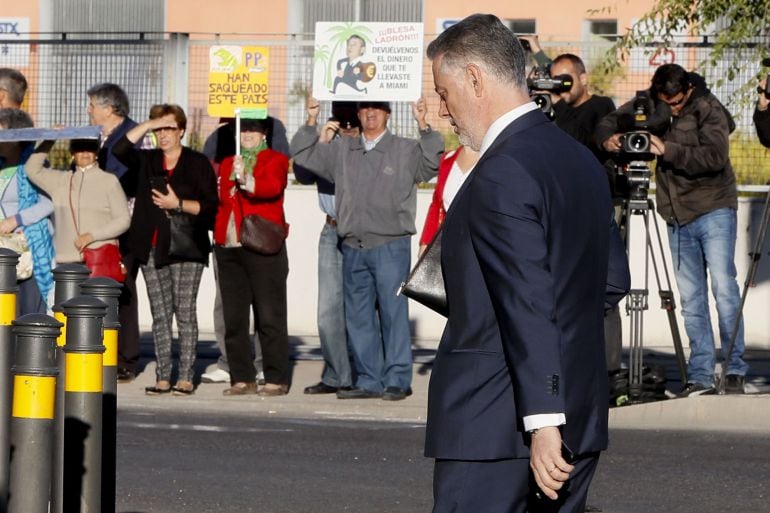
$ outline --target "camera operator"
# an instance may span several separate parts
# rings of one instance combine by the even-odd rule
[[[664,64],[657,69],[652,79],[649,95],[654,101],[667,104],[671,110],[671,123],[657,135],[650,134],[650,152],[657,156],[656,179],[657,210],[666,222],[675,274],[681,298],[682,310],[691,351],[688,367],[688,379],[679,397],[714,394],[715,346],[710,320],[707,290],[707,271],[711,279],[711,288],[716,300],[722,349],[726,352],[740,301],[734,259],[736,232],[737,193],[735,177],[729,158],[728,136],[734,124],[729,114],[716,97],[710,93],[701,77],[694,73],[689,73],[677,64]],[[606,151],[617,152],[621,149],[623,120],[633,116],[635,101],[630,101],[603,119],[598,125],[596,137]],[[725,393],[743,393],[744,377],[748,367],[743,360],[744,345],[743,326],[741,321],[732,355],[728,358]]]
[[[767,90],[767,77],[760,81],[758,88],[758,96],[756,106],[754,111],[753,118],[760,143],[764,146],[770,148],[770,109],[767,108],[770,106],[770,94]]]
[[[569,53],[561,54],[551,61],[541,48],[537,36],[521,36],[520,39],[528,42],[538,66],[550,68],[550,77],[558,77],[564,75],[570,76],[573,84],[569,90],[552,93],[554,117],[554,123],[579,142],[589,148],[603,164],[609,156],[594,140],[594,132],[597,124],[604,116],[614,111],[615,106],[612,100],[608,97],[593,94],[589,91],[588,84],[589,79],[584,62],[576,55]]]

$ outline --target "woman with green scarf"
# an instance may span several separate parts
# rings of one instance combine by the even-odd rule
[[[242,120],[240,137],[241,149],[240,155],[225,158],[219,169],[219,204],[214,231],[215,251],[225,327],[225,345],[230,372],[231,386],[223,391],[225,395],[259,394],[265,396],[285,395],[288,391],[289,379],[289,349],[288,345],[286,283],[288,272],[288,262],[285,242],[276,254],[261,254],[243,247],[240,242],[241,223],[244,217],[255,215],[282,228],[288,233],[288,226],[285,221],[283,206],[289,163],[286,156],[266,147],[267,126],[259,120]],[[261,345],[266,385],[258,388],[251,346],[252,342],[249,331],[249,320],[252,307],[255,313],[255,326]]]

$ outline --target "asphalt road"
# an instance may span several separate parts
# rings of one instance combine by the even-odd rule
[[[197,414],[148,414],[119,412],[117,510],[121,513],[334,513],[350,511],[360,513],[429,513],[432,504],[431,483],[432,462],[422,457],[423,425],[417,424],[348,421],[271,419],[263,416],[204,416]],[[753,513],[769,511],[770,441],[767,437],[722,433],[616,430],[611,433],[611,449],[602,458],[588,504],[606,513],[723,513],[728,510]]]

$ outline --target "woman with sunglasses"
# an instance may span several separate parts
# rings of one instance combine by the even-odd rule
[[[187,120],[183,108],[172,104],[155,105],[150,112],[150,119],[131,129],[113,148],[114,155],[131,169],[138,170],[132,180],[136,199],[128,238],[130,250],[142,264],[141,268],[146,284],[153,321],[152,327],[157,361],[156,384],[145,389],[148,396],[172,392],[176,395],[191,395],[194,391],[193,378],[198,336],[196,301],[203,268],[207,263],[210,246],[208,231],[213,229],[218,200],[216,178],[208,159],[202,154],[182,145]],[[172,216],[189,216],[192,224],[192,242],[186,254],[170,253]],[[172,320],[176,316],[180,346],[180,358],[176,385],[171,386],[172,363],[171,358]],[[150,131],[157,138],[157,150],[139,150],[134,147]]]

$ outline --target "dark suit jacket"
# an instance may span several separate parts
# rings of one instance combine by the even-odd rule
[[[484,155],[454,199],[443,226],[442,263],[450,313],[433,368],[429,392],[426,456],[445,459],[480,460],[529,457],[528,436],[524,433],[522,418],[528,415],[565,412],[567,421],[562,431],[565,442],[576,454],[602,450],[607,444],[608,383],[604,352],[603,315],[605,304],[615,304],[629,288],[629,277],[625,253],[612,218],[612,202],[603,168],[588,149],[551,124],[540,111],[532,111],[510,123]],[[612,246],[614,264],[609,277],[614,294],[607,298],[608,262]]]

